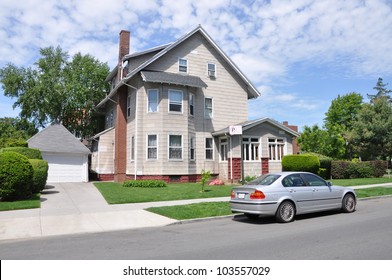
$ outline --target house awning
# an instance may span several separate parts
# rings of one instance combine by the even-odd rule
[[[164,72],[146,71],[141,71],[141,74],[143,81],[147,82],[160,83],[171,84],[175,85],[188,86],[198,88],[206,88],[207,84],[201,80],[201,78],[197,76],[186,75],[171,73]]]

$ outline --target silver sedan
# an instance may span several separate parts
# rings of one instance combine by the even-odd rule
[[[343,212],[350,213],[355,211],[356,203],[356,195],[354,190],[350,188],[335,186],[314,174],[305,172],[281,172],[267,174],[260,177],[243,186],[233,188],[231,194],[230,206],[233,213],[243,213],[249,218],[256,218],[260,216],[275,216],[278,222],[289,222],[293,221],[296,215],[315,212],[337,209],[341,209]]]

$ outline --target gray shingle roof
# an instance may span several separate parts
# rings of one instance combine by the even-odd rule
[[[84,145],[71,133],[62,125],[60,124],[53,123],[29,139],[27,140],[29,148],[36,148],[44,152],[64,153],[85,154],[89,154],[90,150]]]
[[[161,83],[178,85],[194,87],[199,88],[207,88],[207,83],[203,82],[201,78],[197,76],[186,75],[173,73],[164,72],[148,71],[141,71],[141,75],[143,79],[143,81],[148,82]]]

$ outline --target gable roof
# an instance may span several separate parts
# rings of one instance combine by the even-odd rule
[[[29,148],[35,148],[41,150],[41,152],[66,153],[81,154],[90,154],[90,150],[84,145],[70,132],[62,125],[57,123],[53,123],[29,139],[27,140]]]
[[[125,84],[134,76],[140,71],[155,61],[160,58],[168,52],[198,32],[203,36],[222,57],[229,65],[245,84],[247,88],[248,92],[248,99],[257,98],[260,94],[256,87],[252,83],[242,72],[238,67],[225,53],[214,41],[200,25],[190,32],[186,34],[173,43],[166,45],[163,49],[146,61],[128,73],[127,77],[121,80],[115,87],[97,106],[99,108],[112,98],[119,88]]]
[[[243,132],[252,128],[256,126],[260,125],[264,123],[268,123],[279,128],[280,129],[292,135],[293,136],[298,137],[300,134],[296,131],[295,131],[279,122],[270,118],[265,117],[265,118],[258,119],[256,120],[243,122],[236,125],[237,126],[241,126]],[[229,127],[224,128],[224,129],[216,131],[211,134],[214,136],[220,136],[229,134]]]

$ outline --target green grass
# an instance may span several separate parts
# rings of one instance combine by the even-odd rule
[[[357,189],[356,192],[358,198],[364,198],[377,196],[392,195],[392,188],[388,187],[375,187],[373,188]]]
[[[185,220],[189,219],[210,217],[219,216],[224,216],[232,214],[230,207],[228,202],[202,202],[204,203],[199,203],[184,205],[173,206],[155,207],[145,209],[151,212],[158,214],[178,220]]]
[[[25,209],[40,208],[40,194],[33,194],[31,198],[25,200],[13,201],[1,201],[0,204],[0,211],[5,211],[16,210]]]
[[[188,183],[168,184],[168,187],[162,188],[130,188],[122,187],[122,184],[110,182],[103,182],[101,183],[95,183],[95,185],[109,204],[133,203],[176,200],[192,199],[216,197],[226,197],[230,196],[232,186],[205,186],[205,192],[201,192],[201,183]]]
[[[329,180],[333,185],[342,186],[350,186],[367,185],[371,184],[390,183],[391,183],[392,186],[392,178],[380,177],[382,178],[367,178],[347,179],[335,179]]]

